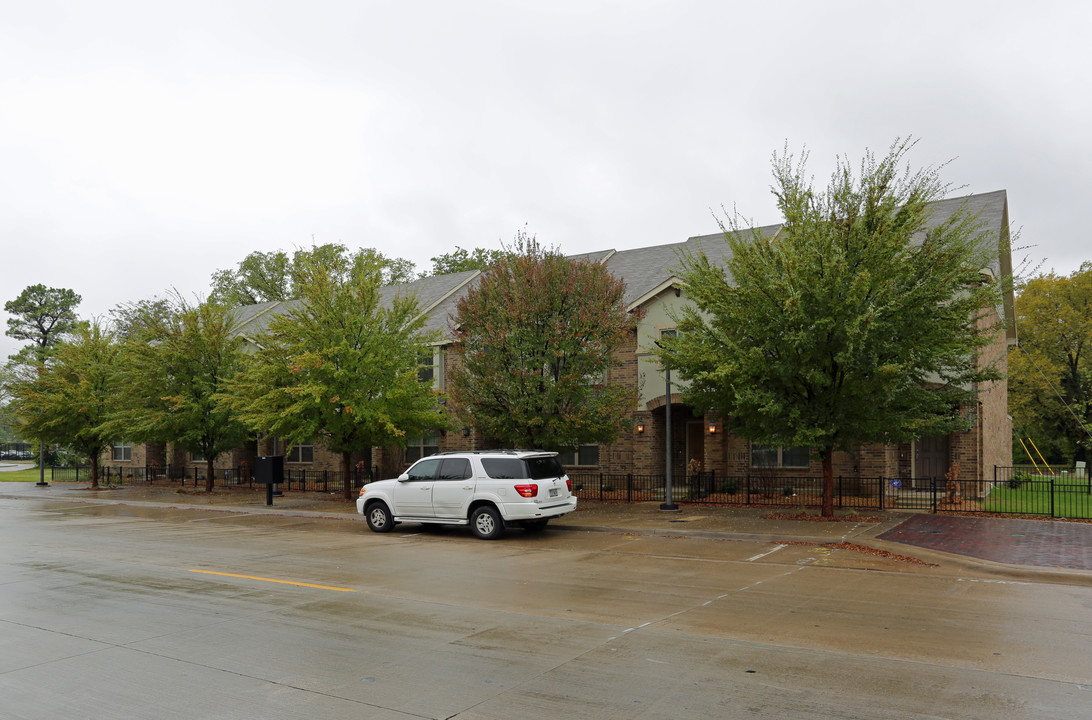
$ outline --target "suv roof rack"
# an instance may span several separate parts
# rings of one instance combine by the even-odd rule
[[[539,449],[495,449],[483,450],[479,449],[477,450],[447,451],[432,454],[430,457],[452,455],[483,454],[505,454],[512,455],[524,453],[550,453],[557,454],[556,452]]]

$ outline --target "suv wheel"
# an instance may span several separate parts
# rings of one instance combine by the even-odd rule
[[[471,513],[470,520],[470,525],[473,532],[478,538],[488,540],[499,538],[504,534],[505,528],[502,518],[496,509],[491,506],[480,506]]]
[[[392,531],[394,527],[394,523],[387,506],[381,502],[377,502],[366,508],[365,513],[367,523],[372,532],[383,533]]]

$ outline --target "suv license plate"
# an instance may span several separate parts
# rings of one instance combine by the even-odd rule
[[[553,488],[549,489],[549,495],[550,497],[554,497],[558,496],[558,489],[556,488]]]

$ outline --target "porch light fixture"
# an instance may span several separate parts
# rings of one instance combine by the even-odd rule
[[[708,425],[708,432],[711,434],[716,434],[718,431],[718,427],[716,423],[710,422]]]
[[[636,432],[640,434],[644,432],[645,430],[645,426],[643,422],[638,422],[636,426]]]

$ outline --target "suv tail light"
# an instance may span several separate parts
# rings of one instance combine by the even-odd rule
[[[570,479],[566,479],[566,484],[569,492],[572,493],[572,483]]]
[[[514,486],[517,493],[521,496],[527,498],[533,498],[537,496],[538,492],[538,484],[522,484]]]

